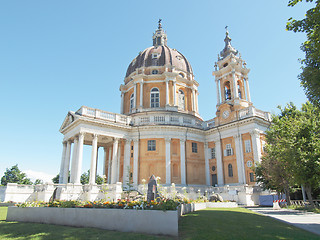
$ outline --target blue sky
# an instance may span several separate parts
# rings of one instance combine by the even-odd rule
[[[240,51],[250,70],[249,77],[251,99],[257,108],[275,113],[277,105],[284,105],[291,101],[299,106],[307,100],[296,76],[300,73],[300,64],[297,58],[304,58],[299,46],[305,39],[304,34],[285,31],[286,20],[291,17],[300,19],[313,4],[300,4],[295,7],[287,7],[287,1],[272,0],[266,1],[243,0],[215,1],[179,1],[107,1],[97,0],[93,1],[75,0],[61,1],[12,0],[0,2],[0,124],[1,128],[0,149],[0,178],[6,169],[16,164],[31,177],[38,176],[42,178],[58,174],[61,159],[63,135],[58,131],[68,111],[75,111],[83,105],[116,113],[120,113],[120,96],[119,87],[123,82],[127,67],[139,52],[152,45],[152,34],[156,30],[158,18],[163,18],[162,25],[168,35],[168,46],[175,48],[185,55],[192,65],[196,80],[200,83],[199,90],[199,108],[201,116],[206,120],[214,118],[216,107],[216,91],[212,70],[218,54],[224,47],[225,28],[228,24],[233,46]],[[90,147],[85,147],[84,155],[83,172],[90,168]],[[98,173],[102,173],[101,162],[103,153],[101,148],[99,152]]]

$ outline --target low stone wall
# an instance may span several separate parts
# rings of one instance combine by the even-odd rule
[[[18,207],[8,207],[7,221],[35,222],[40,223],[53,224],[78,227],[90,227],[127,232],[132,232],[152,234],[161,234],[165,235],[178,236],[178,211],[139,210],[125,209],[102,209],[80,208],[61,208],[29,207],[24,208]]]

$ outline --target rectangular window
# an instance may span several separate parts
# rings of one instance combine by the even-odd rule
[[[133,144],[131,147],[131,150],[133,150]]]
[[[155,151],[156,149],[156,140],[148,140],[148,151]]]
[[[233,155],[233,149],[231,148],[231,144],[226,144],[225,155],[225,156],[229,156]]]
[[[133,153],[131,153],[131,159],[133,157]]]
[[[254,178],[254,173],[250,172],[252,173],[249,173],[250,178],[250,182],[254,182],[255,181]]]
[[[198,152],[197,149],[197,143],[192,142],[192,151],[193,153],[197,153]]]
[[[211,159],[215,159],[216,158],[215,153],[215,148],[211,148]]]
[[[245,140],[245,152],[247,153],[251,152],[251,141],[249,140]]]

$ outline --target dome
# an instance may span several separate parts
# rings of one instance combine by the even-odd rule
[[[176,70],[180,70],[184,72],[193,74],[191,66],[189,62],[184,55],[175,49],[172,49],[165,45],[160,46],[154,46],[150,47],[139,53],[139,54],[130,64],[128,68],[126,74],[126,78],[133,72],[137,69],[142,67],[161,66],[174,66]]]
[[[183,54],[178,51],[167,46],[167,35],[163,30],[161,24],[161,20],[159,20],[158,28],[153,35],[153,46],[148,48],[141,52],[139,54],[130,64],[127,70],[125,78],[127,77],[137,69],[142,67],[163,66],[173,67],[177,70],[187,73],[193,74],[192,69],[190,64]]]

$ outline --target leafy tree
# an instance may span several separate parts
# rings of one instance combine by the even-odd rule
[[[34,185],[43,184],[43,180],[39,179],[36,179],[34,183]]]
[[[9,168],[7,168],[2,178],[1,179],[1,184],[6,186],[8,182],[9,183],[13,183],[22,184],[32,185],[32,181],[28,178],[27,179],[26,174],[20,171],[17,164],[8,169]]]
[[[90,170],[88,170],[88,171],[82,174],[80,178],[80,182],[83,184],[88,184],[89,182],[90,174]],[[104,179],[100,176],[97,173],[96,177],[96,181],[95,182],[100,185],[104,183]]]
[[[291,102],[283,109],[279,107],[281,112],[278,116],[273,116],[273,123],[270,128],[266,133],[266,152],[262,159],[261,164],[256,170],[258,177],[258,181],[262,182],[267,187],[278,191],[285,191],[288,203],[289,203],[289,186],[300,185],[304,185],[310,202],[313,206],[311,190],[319,187],[320,179],[320,109],[308,102],[302,106],[301,112]]]
[[[307,11],[304,19],[300,20],[288,19],[287,26],[287,30],[306,33],[307,39],[302,45],[301,49],[305,54],[305,59],[301,60],[302,66],[302,72],[299,76],[301,83],[310,102],[316,105],[320,106],[320,23],[320,0],[306,0],[306,2],[314,2],[315,6]],[[290,6],[294,6],[298,3],[303,1],[301,0],[290,0],[288,4]]]
[[[52,177],[52,182],[56,184],[59,184],[59,180],[60,176],[58,173],[53,179]],[[68,182],[70,182],[70,172],[69,170],[68,177]]]

